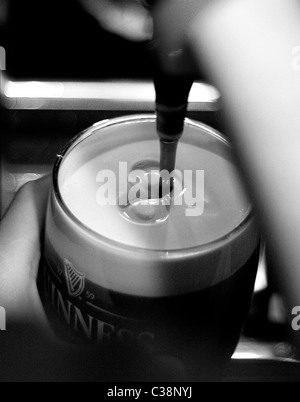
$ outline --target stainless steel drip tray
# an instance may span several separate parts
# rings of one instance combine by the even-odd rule
[[[260,359],[243,359],[241,360],[232,360],[223,378],[223,382],[277,382],[300,382],[300,365],[298,362],[278,359],[272,359],[268,360]]]

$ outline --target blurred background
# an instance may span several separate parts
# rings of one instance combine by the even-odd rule
[[[0,214],[4,213],[15,193],[22,184],[50,171],[57,155],[70,139],[97,121],[117,116],[135,113],[154,112],[155,93],[152,82],[152,62],[149,43],[145,41],[132,42],[104,29],[99,22],[78,0],[50,1],[26,0],[0,0],[0,46],[6,51],[6,69],[1,72],[0,113],[1,151],[1,172]],[[296,353],[292,345],[288,315],[271,273],[271,262],[265,255],[261,262],[251,312],[245,327],[242,339],[225,380],[299,380],[299,369],[295,370]],[[207,84],[204,77],[200,77],[200,81],[194,84],[190,99],[189,117],[204,122],[224,133],[220,107],[220,97],[217,89]]]

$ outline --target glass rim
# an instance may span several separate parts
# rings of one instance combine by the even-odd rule
[[[100,234],[83,223],[69,208],[66,204],[62,196],[59,186],[59,179],[60,167],[69,154],[79,145],[87,139],[98,133],[98,131],[107,127],[123,124],[127,122],[155,122],[156,118],[156,114],[137,114],[112,118],[99,121],[90,127],[82,131],[72,139],[68,143],[58,155],[53,169],[52,182],[55,200],[57,201],[64,214],[77,226],[82,230],[97,240],[116,248],[128,251],[141,252],[149,254],[166,254],[170,257],[178,255],[199,254],[212,250],[217,249],[219,245],[223,245],[232,238],[242,232],[248,226],[255,216],[253,208],[249,200],[250,207],[243,220],[227,233],[212,241],[195,246],[168,250],[169,249],[157,249],[151,248],[149,249],[136,246],[128,245],[112,239]],[[231,151],[232,147],[227,138],[215,129],[203,123],[187,118],[184,124],[199,128],[206,133],[222,141]]]

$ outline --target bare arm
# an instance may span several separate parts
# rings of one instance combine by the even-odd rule
[[[218,2],[195,20],[189,33],[198,62],[204,64],[208,73],[222,93],[225,109],[233,130],[232,139],[241,162],[269,241],[273,247],[278,263],[278,274],[291,307],[300,305],[300,71],[295,70],[295,48],[300,45],[300,6],[297,0],[230,0],[222,2]]]

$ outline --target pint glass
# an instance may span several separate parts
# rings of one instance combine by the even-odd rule
[[[43,274],[45,303],[52,312],[55,327],[63,326],[70,340],[83,339],[96,345],[115,342],[119,345],[133,343],[148,345],[153,354],[172,356],[182,361],[188,371],[199,373],[219,367],[230,358],[236,347],[251,300],[259,257],[259,234],[251,204],[246,195],[233,159],[230,145],[222,135],[208,126],[186,119],[184,133],[178,148],[177,167],[174,182],[180,189],[174,197],[152,203],[138,204],[128,202],[128,182],[133,187],[132,175],[140,183],[159,163],[159,143],[156,132],[155,115],[140,115],[113,119],[98,123],[75,138],[58,157],[54,168],[53,183],[47,214]],[[201,186],[184,198],[190,186]],[[126,201],[120,206],[120,198]]]

